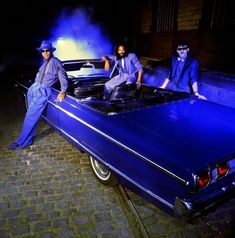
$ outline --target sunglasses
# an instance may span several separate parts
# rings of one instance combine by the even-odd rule
[[[187,47],[181,47],[177,48],[177,51],[185,50],[189,48]]]
[[[42,53],[46,52],[50,52],[50,50],[46,49],[45,50],[41,50]]]

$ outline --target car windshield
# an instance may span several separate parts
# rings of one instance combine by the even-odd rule
[[[98,77],[100,76],[109,77],[112,71],[112,67],[107,71],[104,70],[104,62],[100,60],[91,60],[87,59],[89,60],[77,60],[65,61],[64,60],[63,65],[68,75],[68,77],[73,78],[92,77]]]

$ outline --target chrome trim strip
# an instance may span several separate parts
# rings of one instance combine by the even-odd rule
[[[73,114],[67,111],[66,110],[50,101],[48,101],[48,102],[72,118],[78,121],[94,131],[108,139],[116,144],[117,144],[126,150],[142,159],[146,161],[150,164],[162,171],[173,177],[177,179],[182,183],[186,185],[190,184],[189,183],[189,182],[182,178],[174,174],[168,170],[157,164],[153,162],[144,156],[142,155],[118,141],[106,134],[89,124],[83,120],[77,117]]]
[[[158,200],[159,201],[172,209],[174,208],[174,205],[171,204],[151,191],[146,189],[141,185],[137,183],[133,180],[128,177],[124,174],[115,168],[111,166],[110,166],[112,169],[113,170],[117,173],[119,174],[127,180],[129,181],[136,186],[147,193],[151,196]]]
[[[30,89],[29,88],[20,83],[16,83],[18,84],[24,88],[26,89]]]
[[[124,174],[118,170],[114,167],[109,164],[108,164],[95,154],[86,147],[73,137],[66,133],[64,130],[60,129],[63,134],[64,134],[78,144],[87,151],[93,156],[101,161],[109,168],[119,174],[127,180],[129,181],[136,186],[147,193],[151,196],[158,200],[162,203],[171,208],[172,210],[174,206],[162,198],[155,194],[149,190],[147,190],[142,186],[134,181]]]

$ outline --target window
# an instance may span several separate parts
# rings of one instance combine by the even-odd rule
[[[146,2],[142,3],[141,10],[140,32],[143,33],[148,33],[155,32],[159,33],[164,32],[170,32],[174,31],[175,27],[177,12],[177,8],[178,0],[147,0]]]
[[[203,13],[202,18],[202,27],[206,29],[217,30],[222,30],[231,29],[229,30],[235,29],[235,16],[233,13],[234,10],[233,3],[234,0],[206,0],[208,1],[204,1]]]
[[[155,22],[155,26],[153,30],[156,32],[160,33],[161,32],[170,32],[174,31],[175,21],[176,18],[177,0],[159,0],[156,5],[155,8],[156,13],[155,16],[155,20],[152,22]]]

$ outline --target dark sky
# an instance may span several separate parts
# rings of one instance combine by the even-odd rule
[[[5,47],[2,47],[2,55],[18,52],[30,52],[30,48],[34,47],[50,35],[50,31],[63,8],[68,8],[75,9],[79,7],[84,7],[93,9],[93,20],[102,25],[104,29],[113,39],[126,34],[129,30],[130,20],[125,20],[131,18],[133,13],[130,9],[133,1],[115,0],[101,0],[103,1],[87,0],[68,0],[64,1],[60,0],[51,0],[31,1],[24,0],[22,1],[11,1],[2,3],[1,10],[2,13],[0,17],[1,27],[1,44]]]
[[[41,60],[36,48],[40,46],[42,40],[50,39],[51,35],[51,30],[55,25],[63,9],[77,9],[82,7],[92,11],[92,20],[99,25],[109,38],[114,46],[117,42],[117,41],[128,34],[132,28],[131,25],[135,16],[134,13],[133,8],[136,4],[135,0],[53,0],[45,0],[37,1],[29,0],[13,1],[9,0],[1,3],[0,25],[1,29],[1,33],[0,42],[1,46],[0,55],[0,73],[11,73],[23,70],[28,70],[29,67],[35,69],[39,64]]]

